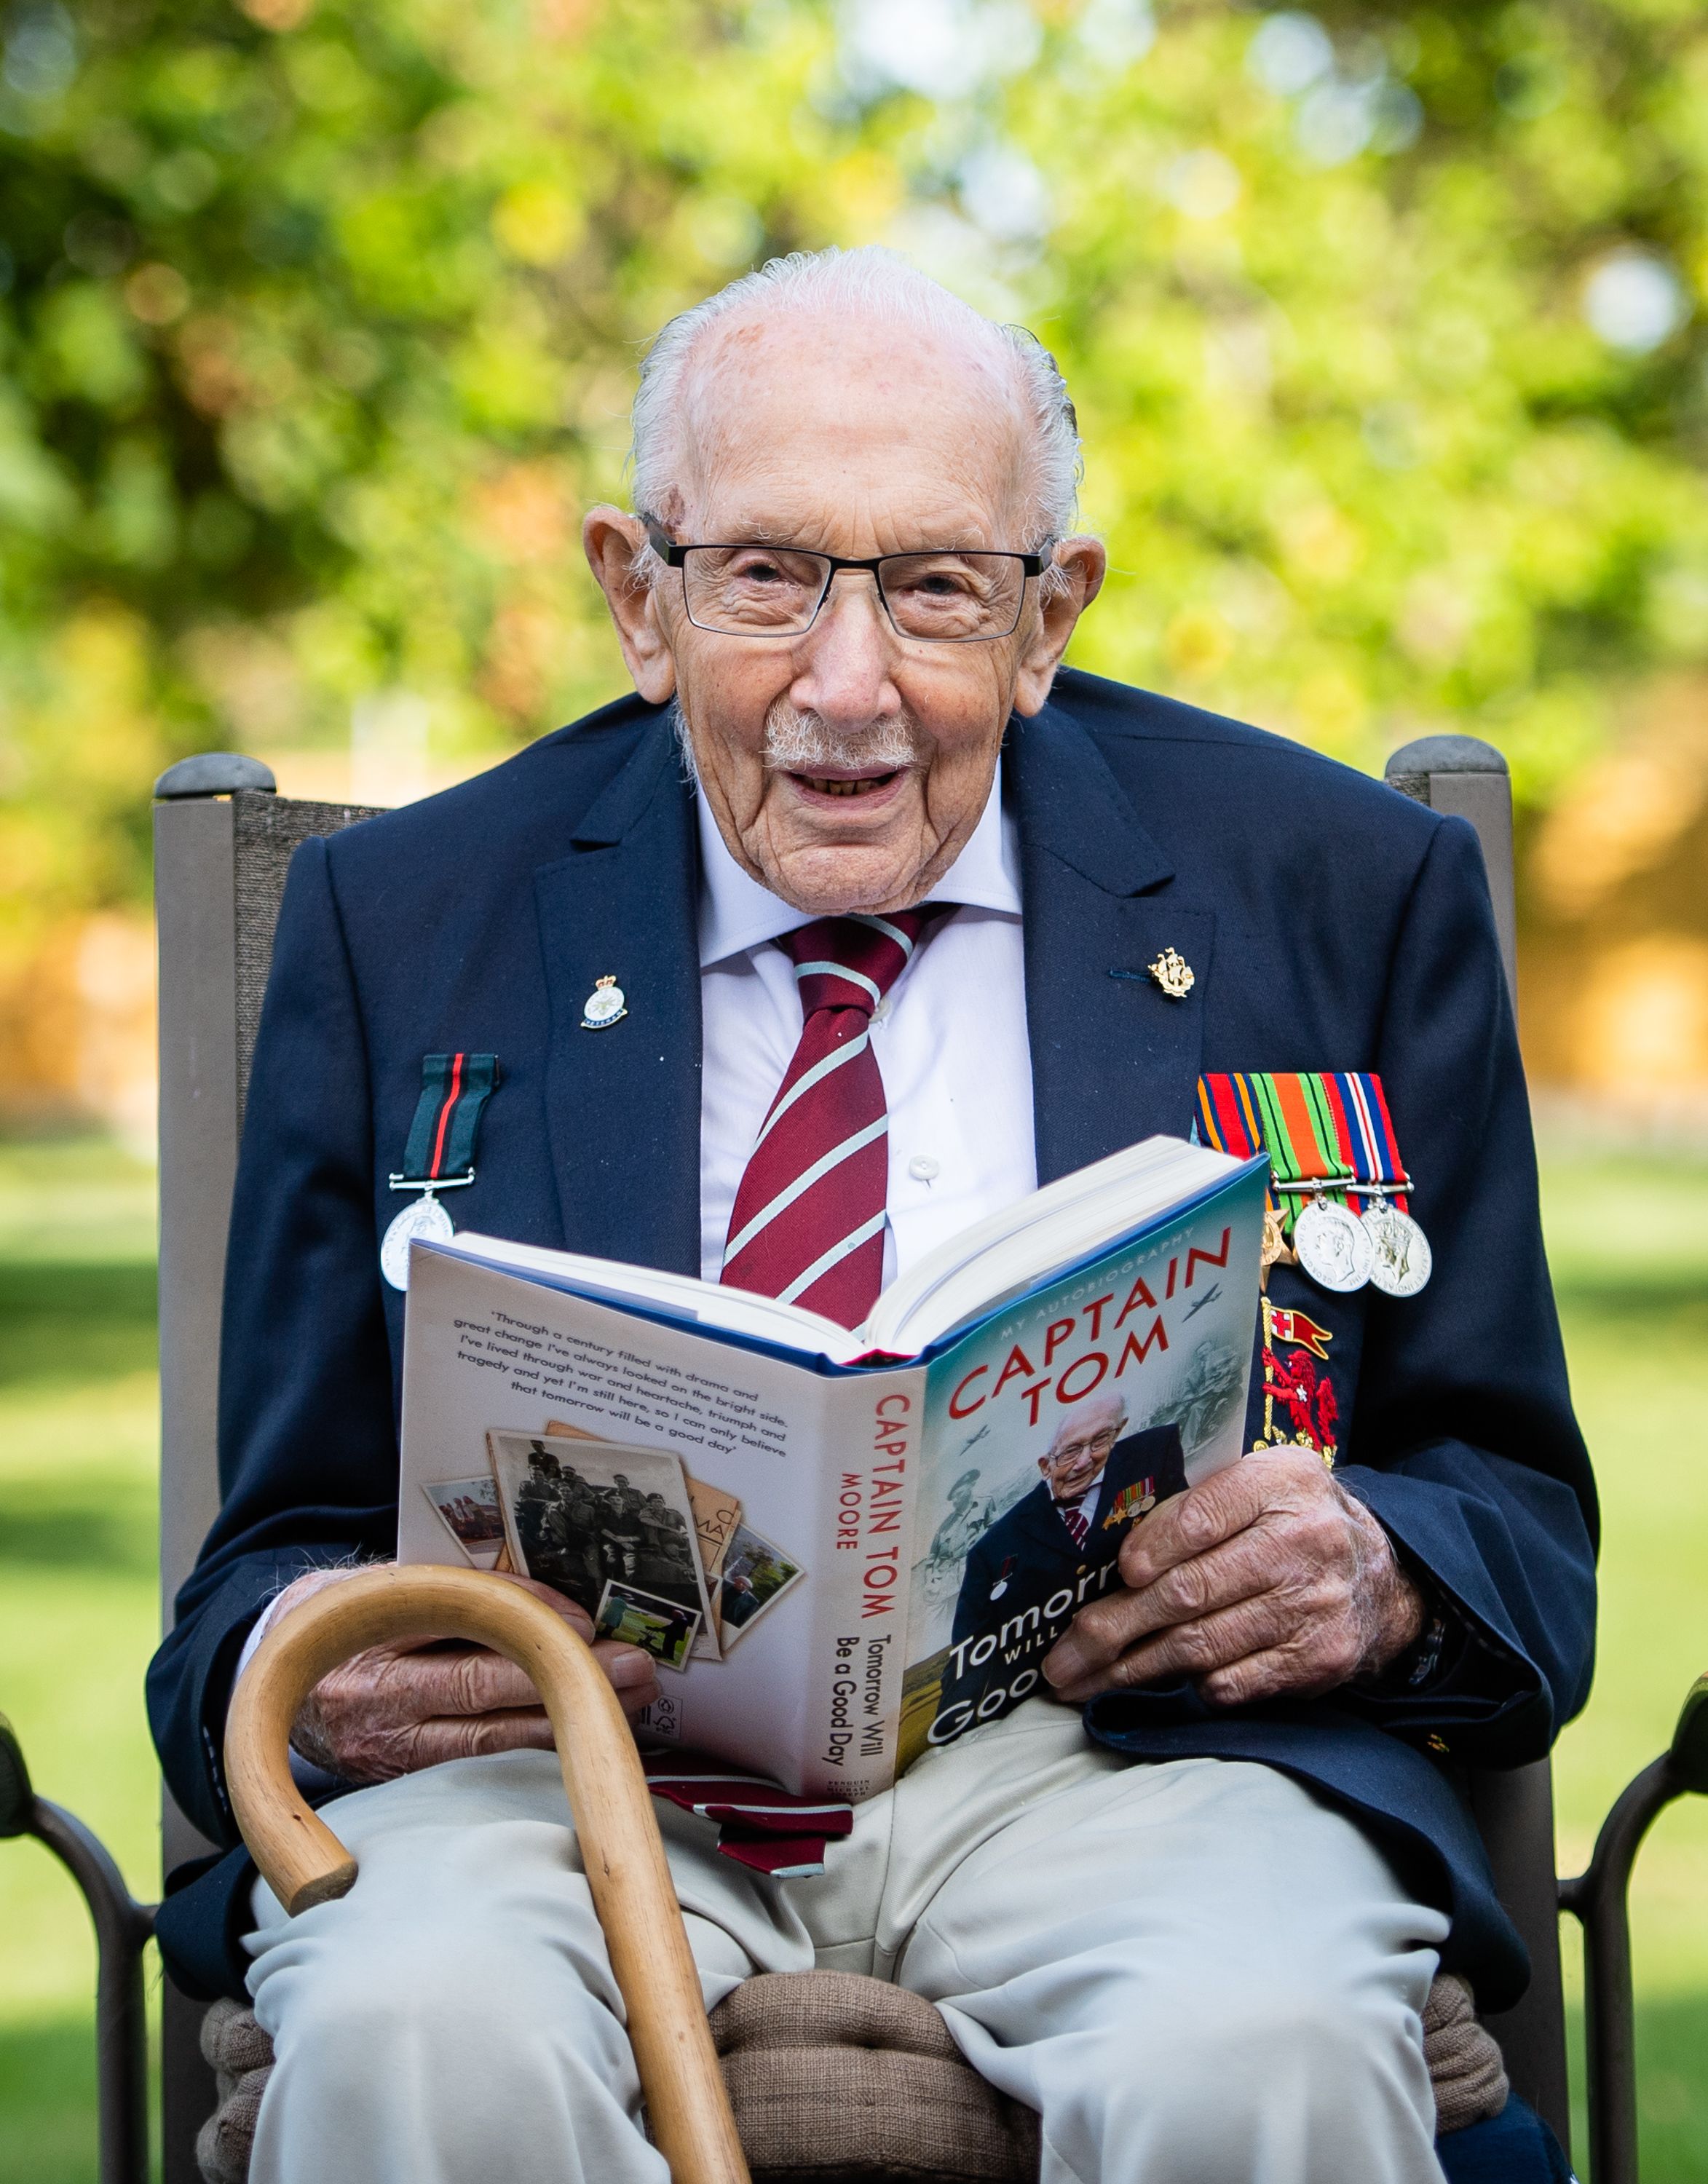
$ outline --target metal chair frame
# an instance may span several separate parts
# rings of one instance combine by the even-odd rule
[[[271,772],[252,758],[213,752],[181,761],[155,784],[154,833],[159,964],[160,1122],[161,1596],[163,1625],[217,1509],[217,1344],[228,1218],[248,1073],[286,864],[297,843],[371,815],[363,808],[280,800]],[[1708,1794],[1708,1675],[1691,1690],[1670,1750],[1638,1776],[1612,1808],[1583,1875],[1555,1879],[1551,1764],[1470,1773],[1466,1785],[1501,1897],[1532,1954],[1532,1983],[1516,2008],[1488,2019],[1514,2086],[1569,2145],[1570,2114],[1558,1915],[1570,1910],[1583,1929],[1590,2157],[1596,2184],[1638,2184],[1634,2020],[1627,1907],[1628,1878],[1646,1831],[1666,1805],[1685,1792]],[[147,2184],[148,2089],[142,1964],[153,1908],[134,1901],[105,1847],[71,1814],[34,1794],[17,1740],[0,1716],[0,1836],[34,1835],[66,1865],[87,1900],[97,1932],[101,2184]],[[1387,764],[1390,787],[1474,824],[1482,844],[1508,979],[1515,977],[1511,789],[1504,758],[1471,737],[1435,736],[1405,745]],[[193,2142],[217,2096],[198,2042],[204,2005],[183,1995],[164,1981],[161,2089],[164,2184],[199,2184]],[[163,1793],[163,1871],[213,1849]]]

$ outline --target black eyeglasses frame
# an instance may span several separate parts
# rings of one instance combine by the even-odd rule
[[[778,546],[775,551],[802,553],[829,565],[824,584],[811,619],[799,629],[783,632],[722,630],[698,623],[686,605],[685,574],[688,555],[695,551],[731,551],[773,543],[753,539],[729,542],[697,541],[684,544],[672,541],[656,518],[641,518],[649,543],[667,566],[684,571],[684,608],[693,626],[710,634],[773,640],[802,637],[815,625],[837,574],[845,569],[871,574],[886,619],[899,638],[907,643],[963,644],[1000,641],[1018,628],[1024,605],[1024,582],[1041,576],[1052,562],[1052,545],[1037,552],[1022,553],[1002,549],[941,548],[863,558],[837,557],[812,549]],[[880,570],[886,561],[919,559],[921,552],[977,553],[986,558],[1002,558],[1019,562],[1024,580],[1014,622],[1007,631],[965,638],[919,638],[899,628],[884,591]]]

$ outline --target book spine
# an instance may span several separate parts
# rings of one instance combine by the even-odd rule
[[[926,1389],[926,1371],[915,1367],[863,1373],[827,1382],[823,1446],[826,1482],[823,1584],[814,1620],[817,1658],[812,1667],[801,1774],[804,1790],[856,1802],[888,1788],[895,1779],[907,1634],[918,1451]]]

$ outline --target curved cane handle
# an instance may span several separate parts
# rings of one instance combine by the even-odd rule
[[[237,1825],[263,1877],[292,1915],[349,1891],[357,1866],[330,1828],[305,1805],[288,1771],[288,1736],[304,1697],[322,1676],[365,1647],[416,1637],[455,1637],[488,1646],[517,1663],[537,1685],[550,1720],[585,1870],[628,2018],[628,2028],[654,2136],[676,2184],[750,2184],[708,2025],[702,1994],[634,1741],[615,1695],[589,1647],[551,1609],[522,1587],[494,1574],[448,1567],[382,1567],[351,1575],[288,1610],[263,1641],[234,1694],[226,1735],[226,1772]]]

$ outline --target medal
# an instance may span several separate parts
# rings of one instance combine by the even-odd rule
[[[449,1240],[455,1233],[450,1215],[429,1187],[421,1197],[402,1209],[389,1223],[382,1243],[380,1255],[382,1272],[389,1284],[400,1291],[408,1290],[410,1244],[418,1237],[427,1241],[443,1242]]]
[[[1319,1195],[1301,1209],[1294,1219],[1293,1249],[1300,1267],[1321,1287],[1339,1294],[1354,1291],[1370,1281],[1376,1257],[1374,1242],[1364,1223],[1346,1206]]]
[[[1373,1253],[1370,1279],[1379,1290],[1398,1298],[1413,1297],[1428,1283],[1432,1269],[1432,1252],[1422,1228],[1412,1217],[1398,1210],[1387,1198],[1378,1198],[1365,1208],[1361,1223],[1370,1234]]]
[[[1268,1204],[1265,1207],[1260,1256],[1260,1279],[1265,1287],[1269,1270],[1274,1264],[1295,1264],[1295,1255],[1287,1239],[1282,1212],[1276,1206]]]
[[[398,1212],[387,1227],[380,1247],[380,1266],[386,1282],[399,1291],[408,1290],[410,1247],[415,1240],[443,1244],[455,1234],[451,1217],[437,1194],[474,1183],[473,1152],[482,1112],[500,1078],[498,1058],[492,1054],[431,1054],[423,1058],[421,1089],[408,1137],[402,1172],[388,1176],[389,1189],[419,1192],[422,1195]]]
[[[1272,1171],[1261,1258],[1264,1288],[1270,1268],[1292,1256],[1309,1277],[1333,1292],[1349,1293],[1370,1281],[1396,1298],[1415,1295],[1428,1281],[1432,1256],[1421,1229],[1406,1209],[1409,1187],[1380,1078],[1371,1072],[1206,1074],[1199,1081],[1197,1127],[1203,1142],[1241,1158],[1267,1150]]]
[[[606,974],[599,978],[584,1003],[581,1028],[589,1030],[603,1030],[618,1022],[627,1015],[626,997],[614,974]]]

